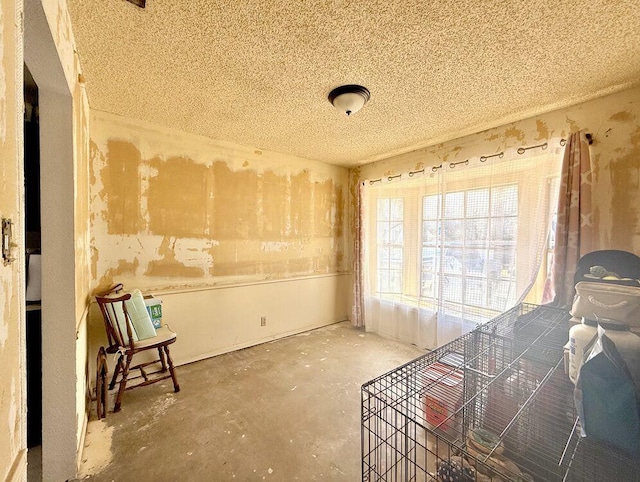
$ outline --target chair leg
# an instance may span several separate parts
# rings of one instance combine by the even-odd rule
[[[101,347],[97,359],[96,384],[96,410],[98,419],[106,418],[106,406],[107,384],[107,369],[105,348]]]
[[[96,392],[96,407],[98,419],[105,418],[107,413],[107,375],[106,368],[105,368],[99,372],[97,383]]]
[[[119,355],[118,359],[116,363],[113,376],[109,385],[109,390],[113,390],[115,386],[117,379],[118,376],[122,368],[123,359],[123,355]]]
[[[178,392],[180,391],[180,387],[178,383],[173,364],[172,359],[171,359],[168,346],[164,346],[164,350],[165,352],[169,370],[173,381],[174,388],[174,392]]]
[[[114,413],[120,411],[121,407],[121,400],[126,387],[127,379],[131,362],[133,355],[127,355],[126,361],[123,367],[122,372],[122,376],[114,408]]]
[[[165,360],[164,354],[161,346],[158,349],[159,357],[161,364],[161,370],[162,372],[166,372],[167,370],[167,366]]]

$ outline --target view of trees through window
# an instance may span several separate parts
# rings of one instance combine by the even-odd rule
[[[469,321],[483,321],[491,318],[515,302],[516,264],[516,243],[518,224],[518,187],[511,185],[454,192],[438,195],[424,196],[422,200],[422,250],[420,292],[422,297],[433,300],[435,306],[439,300],[447,305],[448,313],[456,313],[459,317]]]
[[[411,277],[402,276],[406,269],[404,259],[406,238],[405,233],[405,207],[403,198],[379,198],[376,205],[377,291],[381,296],[405,294],[415,292],[423,304],[444,305],[449,314],[471,322],[486,321],[513,304],[516,299],[516,247],[518,224],[518,184],[489,187],[422,196],[420,208],[421,214],[419,276]],[[413,278],[420,284],[416,291],[404,285]]]

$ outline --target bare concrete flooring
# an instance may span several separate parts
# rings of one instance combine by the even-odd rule
[[[348,321],[180,367],[177,372],[182,391],[174,395],[170,383],[161,383],[125,392],[120,413],[109,412],[106,419],[89,421],[81,470],[81,480],[117,482],[138,481],[217,481],[238,480],[305,481],[320,480],[353,481],[361,480],[360,429],[360,386],[365,382],[422,354],[416,347],[390,341],[351,326]]]

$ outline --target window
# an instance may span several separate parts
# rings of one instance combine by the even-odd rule
[[[377,292],[381,293],[402,294],[404,239],[404,202],[402,198],[377,199],[376,233],[377,247]]]
[[[371,330],[426,347],[439,346],[491,319],[523,300],[533,303],[541,303],[545,279],[544,263],[552,212],[557,196],[557,181],[562,161],[560,149],[540,149],[538,153],[515,150],[480,159],[476,162],[451,162],[416,172],[363,183],[361,208],[362,222],[361,280],[363,317]]]
[[[444,195],[430,195],[422,197],[422,240],[421,295],[433,300],[434,306],[439,299],[448,306],[449,311],[466,320],[479,322],[489,319],[515,302],[516,286],[516,262],[515,258],[518,222],[518,184],[445,193]]]

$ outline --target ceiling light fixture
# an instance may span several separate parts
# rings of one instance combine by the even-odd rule
[[[334,89],[329,93],[328,98],[332,105],[348,116],[359,111],[370,98],[370,93],[368,89],[362,86],[350,84],[341,86]]]

